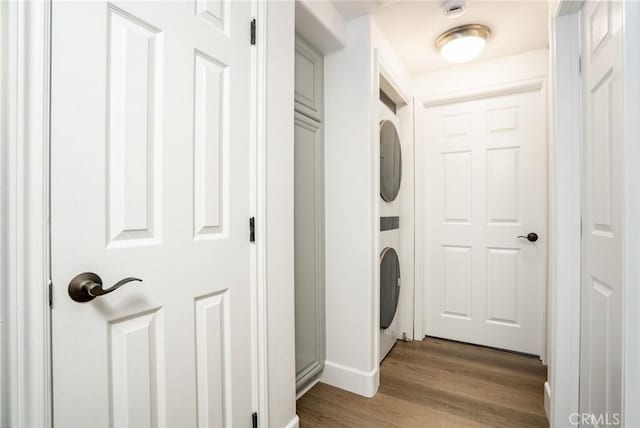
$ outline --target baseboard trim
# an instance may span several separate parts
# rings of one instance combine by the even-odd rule
[[[284,427],[287,428],[299,428],[299,419],[298,415],[294,415],[296,416]]]
[[[550,414],[551,396],[551,392],[550,385],[548,381],[547,380],[544,384],[544,407],[547,418],[550,422]]]
[[[326,361],[323,373],[321,377],[320,381],[338,388],[343,389],[368,398],[373,397],[377,391],[379,384],[378,368],[377,367],[369,373],[328,361]]]

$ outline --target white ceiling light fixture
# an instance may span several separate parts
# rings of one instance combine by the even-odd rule
[[[491,35],[491,31],[489,27],[481,24],[469,24],[453,28],[441,34],[436,40],[435,45],[440,51],[443,58],[452,63],[462,63],[470,61],[479,55],[483,50],[487,40]]]

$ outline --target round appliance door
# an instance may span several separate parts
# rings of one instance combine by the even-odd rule
[[[383,120],[380,125],[380,194],[384,201],[389,202],[395,200],[399,192],[401,182],[402,170],[402,157],[400,141],[395,125],[390,120]]]
[[[390,326],[394,318],[397,308],[400,289],[400,269],[398,256],[396,251],[392,248],[387,247],[381,252],[380,273],[380,325],[381,329],[385,329]]]

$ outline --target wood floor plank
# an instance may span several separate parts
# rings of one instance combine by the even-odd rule
[[[548,427],[543,405],[543,386],[546,379],[546,369],[537,358],[434,338],[430,338],[424,341],[399,342],[381,365],[379,390],[375,397],[369,399],[323,384],[318,384],[297,401],[297,410],[302,428],[334,427],[339,428],[404,428],[421,427],[450,428],[463,427],[478,428],[482,427],[509,428]]]

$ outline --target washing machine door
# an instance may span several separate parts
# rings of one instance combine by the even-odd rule
[[[400,141],[398,133],[394,124],[390,120],[385,120],[380,123],[380,195],[384,201],[389,202],[395,200],[399,192],[400,188],[402,173],[402,157]]]
[[[380,328],[385,329],[390,326],[394,318],[397,308],[400,289],[400,270],[399,261],[397,253],[393,248],[387,247],[381,252],[380,271]]]

